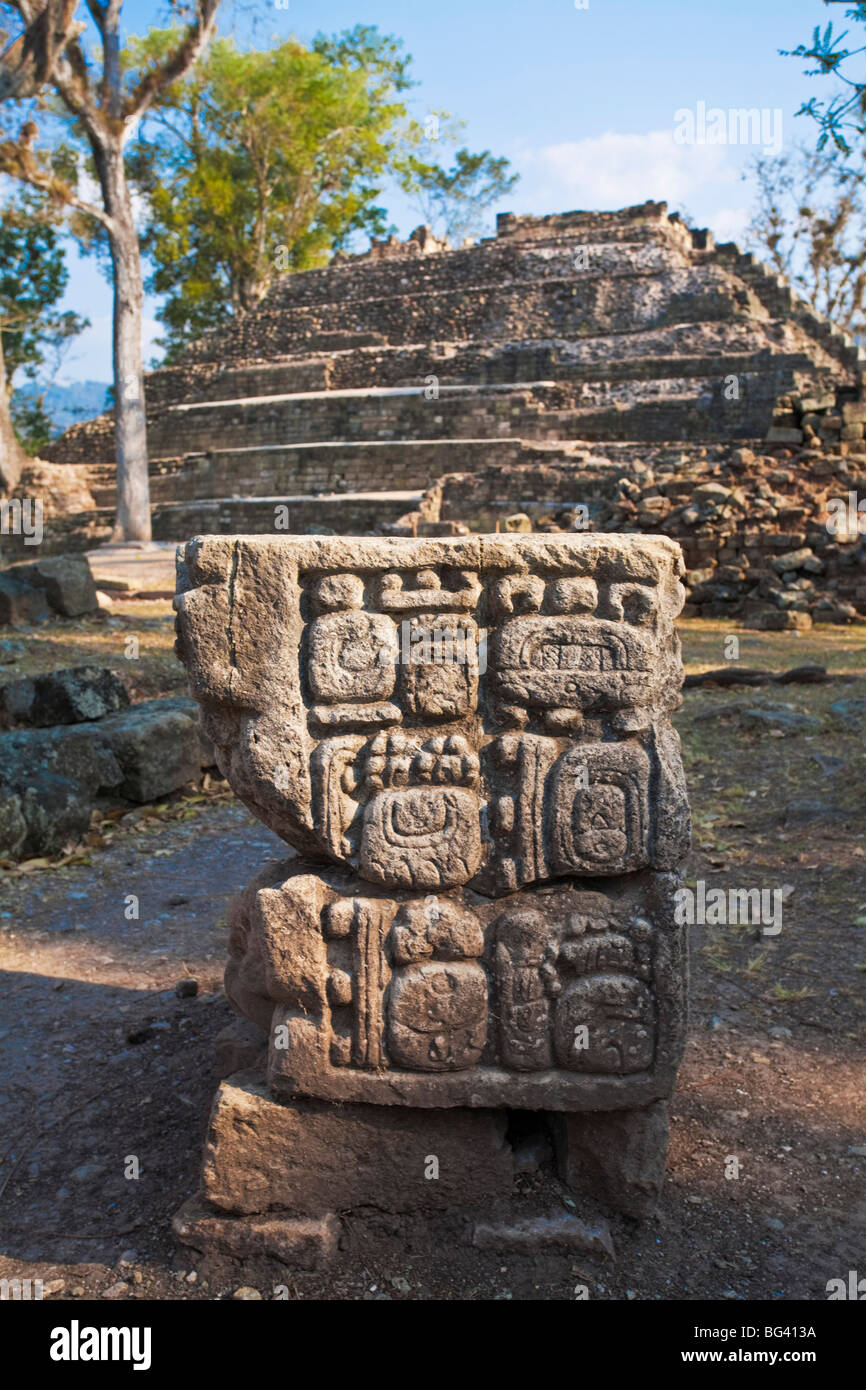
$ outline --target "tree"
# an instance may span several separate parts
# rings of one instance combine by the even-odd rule
[[[10,400],[15,373],[20,369],[32,380],[50,355],[55,374],[63,348],[71,338],[88,325],[88,321],[73,312],[56,310],[69,279],[60,234],[43,202],[29,194],[0,210],[0,372],[5,386],[0,411],[10,411],[15,435],[25,454],[36,454],[51,439],[51,423],[44,410],[41,396],[25,402]]]
[[[410,154],[405,164],[404,187],[413,196],[423,215],[434,231],[455,245],[480,232],[488,209],[513,189],[520,176],[509,173],[509,161],[503,157],[493,157],[489,151],[474,155],[464,148],[457,151],[452,169],[446,169]]]
[[[175,84],[152,111],[128,164],[149,210],[145,244],[155,267],[148,288],[167,297],[159,314],[166,328],[167,361],[176,360],[186,343],[257,305],[281,273],[321,266],[357,232],[382,236],[390,230],[380,199],[389,178],[408,190],[438,176],[420,156],[425,131],[410,115],[404,94],[414,85],[401,41],[361,24],[339,36],[318,35],[308,48],[293,38],[265,52],[239,50],[231,40],[215,41],[207,56],[185,81]],[[143,58],[151,62],[171,40],[169,31],[152,31],[142,43]],[[484,162],[488,155],[466,157]]]
[[[26,453],[32,457],[38,457],[41,452],[50,442],[56,433],[53,423],[44,406],[44,395],[41,393],[35,396],[13,397],[10,406],[13,424],[19,441]]]
[[[846,155],[852,153],[845,131],[853,131],[861,137],[866,133],[866,83],[850,78],[844,69],[850,60],[866,53],[866,44],[850,50],[844,45],[849,36],[847,30],[836,34],[831,20],[822,33],[820,25],[814,27],[811,45],[800,44],[792,51],[780,50],[783,55],[806,59],[818,63],[816,68],[806,70],[809,76],[833,77],[842,82],[842,89],[825,102],[814,97],[802,105],[796,115],[806,114],[817,121],[820,130],[818,148],[821,152],[829,142]],[[845,18],[866,27],[866,0],[849,5],[845,12]],[[842,4],[847,0],[824,0],[824,4]]]
[[[75,0],[45,0],[44,4],[29,26],[0,54],[0,101],[21,100],[34,96],[50,76],[54,63],[66,44],[82,27],[74,20]],[[0,350],[0,488],[10,493],[18,481],[26,456],[17,439],[9,407],[9,395],[4,357]],[[0,48],[9,37],[5,32],[0,31]]]
[[[800,146],[780,157],[758,157],[752,165],[758,188],[757,203],[748,235],[779,273],[784,274],[810,305],[853,334],[866,330],[866,176],[862,163],[856,168],[834,151],[819,152]]]
[[[72,337],[89,325],[88,320],[71,311],[58,311],[57,306],[62,298],[69,278],[60,231],[42,202],[34,197],[26,195],[14,203],[8,204],[0,211],[0,343],[10,390],[14,375],[21,368],[32,380],[44,365],[48,353],[54,354]]]
[[[167,297],[160,315],[167,328],[169,361],[184,343],[258,303],[281,272],[318,266],[354,231],[385,232],[384,210],[375,205],[379,178],[392,156],[394,127],[405,111],[396,94],[405,86],[404,61],[374,30],[362,29],[367,65],[289,40],[267,51],[239,51],[232,40],[216,40],[206,59],[188,79],[167,91],[130,160],[137,187],[146,199],[149,215],[145,244],[156,266],[148,288]],[[142,45],[147,52],[159,51],[166,40],[165,31],[156,31]]]
[[[172,45],[148,62],[130,64],[121,37],[122,0],[85,0],[99,48],[92,50],[84,41],[85,22],[75,20],[75,0],[0,0],[0,11],[18,22],[20,33],[0,57],[0,95],[28,108],[16,137],[0,140],[0,170],[46,194],[52,202],[78,215],[77,229],[98,227],[108,242],[114,285],[113,341],[118,497],[115,537],[126,540],[149,540],[151,533],[141,339],[143,287],[139,243],[125,161],[126,148],[143,118],[168,88],[188,74],[211,38],[219,0],[189,0],[185,27],[176,31]],[[47,113],[54,140],[52,148],[39,147],[36,117]],[[95,178],[101,199],[93,202],[80,191],[85,174]],[[61,138],[58,130],[64,123],[71,145]]]

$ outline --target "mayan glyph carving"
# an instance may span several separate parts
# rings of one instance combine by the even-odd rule
[[[253,883],[234,911],[227,989],[232,1002],[270,1034],[269,1081],[276,1094],[416,1107],[511,1107],[574,1111],[646,1106],[670,1093],[682,1046],[685,986],[682,933],[673,916],[674,872],[688,845],[688,812],[677,738],[668,718],[679,700],[681,669],[674,621],[683,599],[678,547],[655,537],[491,537],[441,540],[207,539],[190,542],[179,560],[178,644],[222,768],[243,801],[302,855]]]
[[[251,885],[234,910],[227,991],[234,1005],[272,1033],[269,1076],[276,1092],[385,1104],[581,1109],[597,1107],[603,1097],[617,1104],[644,1104],[669,1091],[682,1046],[684,976],[681,931],[672,918],[676,876],[648,871],[586,889],[574,878],[494,899],[463,889],[422,897],[388,887],[377,891],[346,870],[278,865]]]
[[[187,545],[180,569],[179,647],[227,776],[242,799],[297,851],[348,865],[369,881],[423,889],[469,885],[497,893],[566,873],[611,874],[676,865],[689,832],[677,746],[668,721],[682,679],[673,621],[683,601],[678,548],[661,538],[579,536],[554,540],[528,537],[412,541],[212,538]],[[346,549],[351,549],[355,571],[346,572]]]

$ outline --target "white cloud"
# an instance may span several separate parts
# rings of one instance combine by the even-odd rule
[[[712,216],[708,219],[718,242],[735,241],[743,245],[746,238],[746,230],[751,218],[751,210],[746,206],[741,207],[721,208],[713,212]]]
[[[515,151],[513,163],[523,176],[510,202],[513,211],[541,214],[579,209],[612,210],[650,200],[667,202],[672,211],[684,207],[699,223],[710,226],[721,240],[741,237],[749,218],[748,207],[734,204],[734,187],[743,195],[742,174],[756,150],[749,146],[677,144],[673,139],[673,128],[642,133],[613,133],[534,148],[525,145]]]

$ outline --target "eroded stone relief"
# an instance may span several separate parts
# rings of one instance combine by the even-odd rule
[[[673,919],[676,868],[688,845],[689,821],[678,739],[669,721],[683,678],[674,621],[683,601],[679,548],[662,538],[581,535],[559,538],[519,536],[431,540],[209,538],[189,542],[179,559],[178,645],[222,769],[241,798],[300,854],[253,882],[234,908],[226,986],[234,1006],[268,1031],[270,1086],[276,1096],[412,1107],[504,1107],[568,1112],[641,1111],[670,1095],[682,1048],[686,998],[682,930]]]

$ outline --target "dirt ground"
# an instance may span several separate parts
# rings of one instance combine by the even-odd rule
[[[866,1270],[866,829],[862,745],[866,730],[866,628],[819,628],[804,635],[739,632],[739,664],[780,670],[819,661],[834,678],[828,684],[689,690],[678,717],[696,829],[686,880],[719,887],[780,889],[784,895],[782,931],[769,937],[758,927],[693,927],[690,1039],[674,1102],[668,1174],[658,1219],[644,1225],[611,1217],[616,1255],[502,1256],[470,1248],[459,1216],[352,1219],[339,1264],[328,1276],[290,1273],[273,1262],[206,1262],[172,1240],[170,1218],[196,1185],[200,1151],[215,1084],[212,1041],[232,1016],[221,989],[227,899],[284,848],[216,781],[122,816],[106,807],[87,840],[52,863],[34,861],[0,871],[0,962],[3,968],[0,1200],[0,1278],[42,1278],[46,1297],[62,1300],[272,1298],[280,1285],[297,1299],[573,1299],[583,1286],[592,1300],[826,1299],[827,1280]],[[116,667],[139,697],[182,689],[183,673],[171,654],[170,603],[120,597],[98,621],[65,622],[21,636],[4,650],[0,679],[88,659]],[[688,671],[725,666],[728,624],[692,621],[681,626]],[[579,1210],[550,1171],[516,1179],[515,1212]],[[122,637],[133,630],[143,638],[139,663],[126,662]],[[192,978],[198,993],[178,996],[175,985]],[[131,894],[138,899],[139,919],[128,916]],[[134,1156],[140,1176],[125,1177]]]

